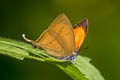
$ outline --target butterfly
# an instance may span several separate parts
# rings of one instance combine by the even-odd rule
[[[36,41],[32,40],[29,39],[25,37],[25,34],[23,34],[23,38],[28,42],[32,43],[32,46],[33,44],[35,48],[37,48],[44,49],[49,55],[59,58],[68,59],[66,60],[71,60],[75,59],[78,54],[78,52],[86,36],[88,28],[88,19],[85,19],[80,22],[73,27],[72,26],[71,22],[69,20],[65,14],[60,14],[51,24],[48,28],[48,29],[45,30]]]

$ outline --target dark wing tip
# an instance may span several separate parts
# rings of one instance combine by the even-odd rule
[[[85,32],[87,32],[88,28],[88,19],[86,18],[84,19],[80,22],[74,26],[74,28],[79,27],[80,27],[80,26],[84,28]]]

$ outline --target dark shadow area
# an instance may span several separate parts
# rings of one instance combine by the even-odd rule
[[[17,80],[15,79],[20,80],[72,80],[69,76],[57,67],[51,64],[41,62],[33,60],[26,59],[22,61],[11,58],[7,56],[1,55],[0,56],[0,70],[1,80]]]

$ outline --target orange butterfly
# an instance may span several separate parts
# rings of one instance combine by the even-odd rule
[[[45,50],[48,54],[59,58],[63,58],[68,60],[72,60],[78,55],[77,52],[79,51],[80,47],[84,40],[85,39],[88,28],[88,19],[85,19],[79,23],[74,26],[74,28],[72,28],[72,24],[71,23],[65,14],[60,14],[52,23],[49,27],[49,28],[44,31],[36,41],[30,40],[28,38],[27,39],[23,33],[23,36],[24,40],[25,40],[33,44],[35,48],[41,48]]]

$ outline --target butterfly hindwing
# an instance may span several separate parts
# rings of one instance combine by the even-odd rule
[[[63,14],[62,14],[58,16],[53,22],[47,30],[43,32],[43,34],[37,39],[37,43],[39,43],[40,47],[41,47],[47,51],[48,53],[49,54],[54,56],[59,57],[71,56],[73,51],[74,51],[75,47],[75,40],[72,26],[68,18]]]

